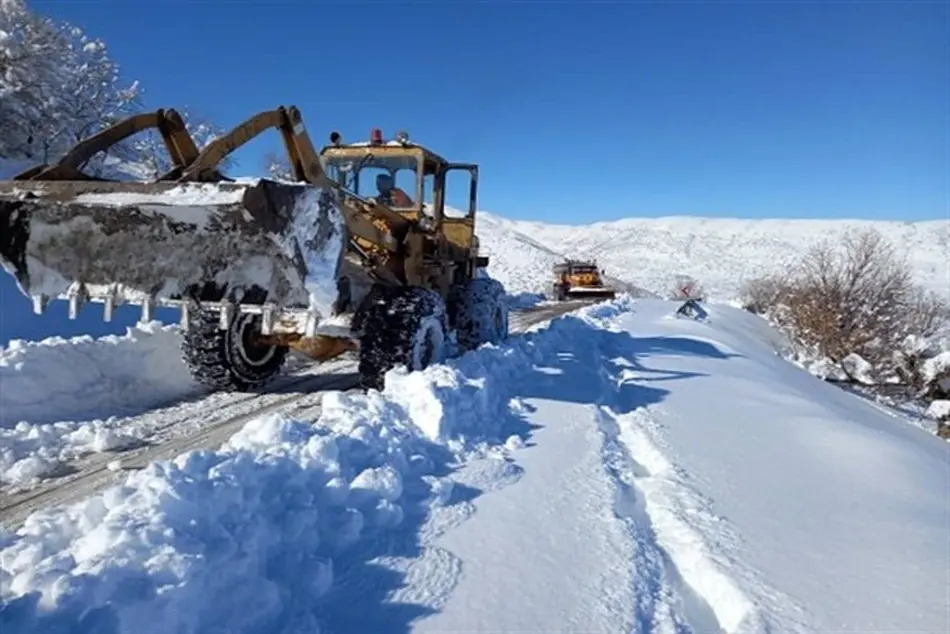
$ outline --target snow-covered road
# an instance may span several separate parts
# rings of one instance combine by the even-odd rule
[[[672,317],[674,302],[620,298],[541,325],[530,324],[554,313],[525,316],[505,346],[488,346],[421,373],[392,373],[383,392],[326,392],[314,406],[284,407],[236,424],[236,433],[221,446],[150,464],[67,508],[45,508],[30,515],[16,533],[0,537],[0,628],[5,634],[25,632],[360,632],[513,631],[706,632],[946,632],[950,627],[948,528],[950,445],[785,362],[773,352],[779,337],[757,317],[729,307],[710,306],[708,323]]]
[[[208,393],[191,382],[178,356],[175,329],[150,325],[125,337],[50,341],[16,347],[6,355],[2,408],[4,419],[17,423],[0,431],[0,523],[16,528],[35,509],[78,501],[121,479],[123,470],[139,469],[156,460],[168,460],[188,451],[218,447],[251,418],[277,412],[290,417],[317,419],[323,394],[329,390],[350,390],[356,388],[356,360],[349,354],[336,361],[314,366],[297,359],[288,374],[277,379],[267,390],[256,393]],[[514,333],[584,305],[578,302],[545,305],[511,313],[511,328]],[[60,387],[44,393],[51,385]]]

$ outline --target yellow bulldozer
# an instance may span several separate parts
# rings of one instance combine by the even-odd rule
[[[181,317],[183,358],[196,380],[213,389],[246,391],[262,387],[278,374],[291,348],[322,362],[355,350],[364,386],[380,388],[385,372],[398,365],[418,370],[458,352],[508,337],[508,313],[504,287],[486,274],[475,231],[478,165],[450,162],[401,133],[387,141],[375,127],[366,141],[345,144],[339,132],[330,133],[329,144],[316,152],[296,106],[281,107],[255,115],[199,150],[177,111],[164,110],[132,116],[77,144],[54,165],[38,165],[0,184],[0,262],[40,314],[50,300],[68,301],[71,319],[90,302],[101,304],[105,321],[119,304],[141,305],[143,321],[149,321],[156,306],[178,307]],[[81,170],[90,158],[149,128],[159,131],[174,166],[169,172],[150,182],[95,179]],[[270,128],[280,132],[293,179],[230,179],[218,170],[222,159]],[[469,206],[464,218],[445,216],[446,175],[460,171],[470,175]]]
[[[576,299],[613,299],[616,295],[616,290],[604,282],[603,272],[594,261],[589,261],[568,259],[564,262],[556,264],[553,268],[554,279],[552,296],[558,302]]]

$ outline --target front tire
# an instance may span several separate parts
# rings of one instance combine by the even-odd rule
[[[420,287],[394,287],[376,286],[360,310],[358,321],[362,334],[360,341],[359,370],[362,384],[368,388],[382,389],[386,372],[395,367],[404,366],[410,371],[417,371],[443,361],[446,356],[446,312],[444,303],[439,293]]]
[[[508,338],[509,330],[509,313],[503,285],[493,278],[477,278],[471,280],[459,289],[455,297],[454,308],[454,320],[458,344],[464,350],[473,350],[486,343],[496,344]]]
[[[183,335],[181,347],[183,361],[196,381],[204,386],[214,390],[233,391],[252,391],[263,387],[280,373],[288,351],[287,347],[261,344],[255,341],[255,335],[260,332],[260,315],[236,313],[226,330],[219,329],[219,317],[217,311],[199,310],[193,317]]]

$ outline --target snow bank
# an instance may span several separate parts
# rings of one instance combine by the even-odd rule
[[[408,521],[416,504],[443,503],[452,490],[441,477],[460,453],[482,451],[487,443],[511,443],[512,399],[524,370],[560,337],[579,337],[605,314],[627,310],[626,299],[588,309],[577,318],[553,322],[549,328],[514,338],[505,346],[485,346],[450,362],[418,373],[389,372],[384,391],[364,394],[328,393],[316,424],[273,416],[253,420],[219,450],[192,452],[129,475],[125,483],[71,507],[48,509],[31,515],[20,529],[0,542],[0,628],[5,634],[66,629],[77,631],[141,632],[144,623],[163,631],[190,632],[218,631],[237,632],[319,631],[317,603],[334,581],[333,556],[360,540]]]
[[[458,448],[474,448],[467,440],[486,436],[494,440],[501,440],[499,434],[504,425],[508,400],[498,401],[498,395],[517,395],[520,387],[533,372],[535,364],[565,341],[585,338],[618,314],[632,309],[632,299],[627,295],[611,302],[590,306],[530,331],[526,335],[512,338],[503,346],[484,345],[474,354],[466,354],[450,364],[435,366],[423,372],[409,373],[399,369],[390,371],[386,378],[386,394],[407,412],[412,422],[426,438]]]
[[[668,543],[671,557],[698,592],[710,598],[724,587],[711,577],[695,574],[696,558],[687,546],[676,544],[691,531],[720,553],[720,563],[765,619],[761,631],[810,632],[847,629],[851,631],[946,631],[946,563],[949,557],[946,520],[950,511],[946,488],[949,444],[932,434],[897,419],[851,393],[812,377],[774,354],[780,344],[763,319],[738,309],[711,305],[706,323],[670,318],[667,310],[649,312],[650,302],[642,302],[635,317],[621,316],[615,326],[633,335],[635,356],[615,361],[626,366],[622,374],[631,389],[615,394],[610,407],[632,410],[617,422],[643,472],[639,476],[660,539]],[[717,517],[703,519],[689,503],[672,495],[651,499],[649,487],[670,477],[686,496],[700,500]],[[637,391],[647,385],[666,388],[661,402],[637,405]],[[684,531],[666,521],[672,517],[691,530]],[[723,602],[709,598],[710,605],[718,611]]]
[[[33,424],[101,416],[104,411],[114,415],[133,408],[137,410],[190,393],[198,388],[180,359],[178,327],[153,322],[126,330],[124,336],[111,335],[96,339],[89,336],[81,336],[69,339],[54,337],[37,342],[13,341],[0,351],[0,428],[10,428],[22,421]],[[26,433],[16,432],[21,438]]]

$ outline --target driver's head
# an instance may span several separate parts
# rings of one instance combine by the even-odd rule
[[[376,178],[376,185],[379,192],[384,194],[390,192],[393,188],[394,184],[393,177],[388,174],[379,174]]]

